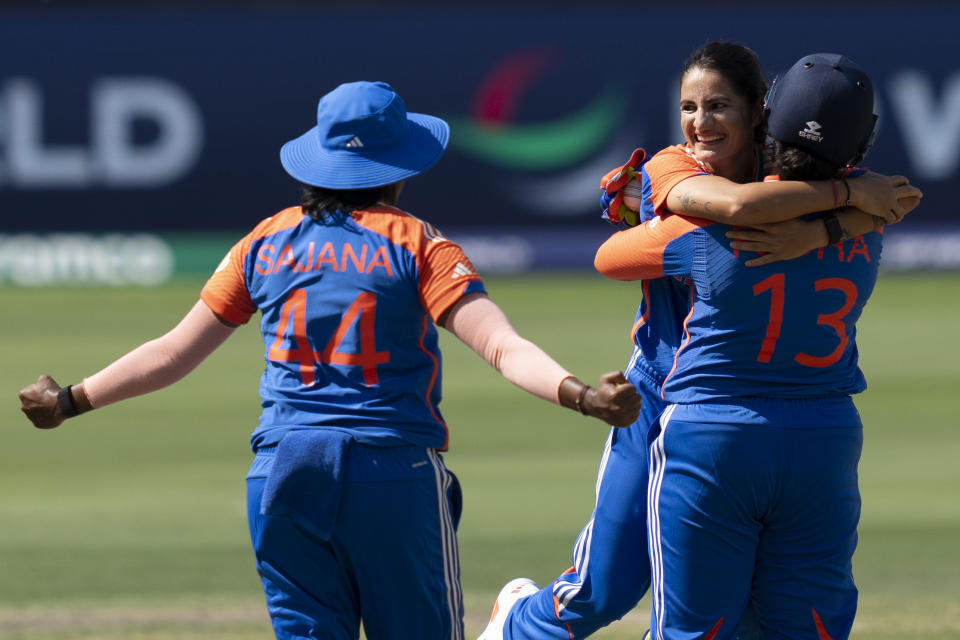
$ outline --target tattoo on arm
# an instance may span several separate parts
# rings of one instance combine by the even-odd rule
[[[858,223],[864,213],[850,207],[840,210],[841,215],[838,218],[841,228],[841,242],[863,234],[854,231],[848,228],[848,224],[855,224],[859,228],[863,227]],[[871,216],[872,226],[872,231],[879,231],[885,224],[882,218]]]
[[[848,240],[852,238],[856,235],[843,225],[842,219],[840,220],[841,232],[841,242]]]
[[[687,192],[680,195],[681,211],[688,214],[695,215],[700,212],[712,213],[711,209],[712,201],[707,201],[701,202],[695,199],[691,193]]]

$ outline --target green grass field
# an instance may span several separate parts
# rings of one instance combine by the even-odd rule
[[[16,391],[46,371],[62,383],[75,382],[132,347],[169,329],[195,301],[201,283],[190,281],[153,289],[3,290],[2,381],[0,475],[0,639],[251,639],[271,636],[246,533],[243,479],[250,457],[247,439],[257,419],[262,350],[255,326],[244,327],[190,377],[169,389],[76,419],[53,431],[35,431],[19,412]],[[960,412],[951,403],[960,388],[959,339],[955,330],[960,312],[960,275],[886,276],[881,279],[860,328],[861,363],[871,387],[858,401],[866,427],[861,482],[864,506],[855,568],[862,599],[853,637],[866,640],[960,638]],[[445,370],[443,411],[453,433],[447,464],[461,478],[466,504],[459,535],[469,638],[479,634],[502,582],[521,575],[546,583],[569,565],[570,546],[591,511],[596,467],[606,434],[604,425],[532,398],[512,387],[458,342],[444,334]],[[488,289],[519,329],[587,381],[624,364],[630,349],[627,337],[639,288],[583,275],[488,279]],[[604,639],[637,638],[646,626],[646,600],[632,614],[594,637]]]

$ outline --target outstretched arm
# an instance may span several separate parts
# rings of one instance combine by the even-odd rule
[[[61,407],[66,406],[68,414],[75,415],[125,399],[154,391],[170,385],[184,377],[197,366],[231,335],[236,326],[219,319],[202,301],[198,301],[177,326],[165,335],[144,344],[123,356],[99,372],[84,379],[82,383],[62,389],[50,376],[42,375],[37,382],[19,391],[21,409],[37,428],[53,428],[60,425],[67,416]]]
[[[640,400],[635,389],[619,371],[604,374],[596,388],[585,385],[534,344],[517,334],[502,310],[486,294],[474,293],[462,297],[438,322],[479,355],[511,382],[522,389],[543,399],[600,419],[613,426],[624,427],[634,422],[639,414]]]
[[[754,182],[741,184],[716,175],[699,175],[688,178],[675,185],[668,194],[666,204],[670,212],[698,217],[726,224],[749,226],[792,219],[805,214],[833,209],[849,201],[849,205],[881,219],[886,223],[895,222],[902,218],[909,209],[903,200],[922,197],[922,191],[911,185],[904,176],[887,176],[870,171],[857,177],[840,180]]]

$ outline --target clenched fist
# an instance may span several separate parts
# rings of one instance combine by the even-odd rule
[[[607,373],[602,375],[596,388],[589,388],[581,401],[581,411],[586,414],[600,419],[613,426],[620,427],[626,427],[636,421],[641,408],[641,398],[632,384],[627,380],[621,371]]]
[[[35,426],[42,429],[50,429],[59,426],[66,418],[60,410],[57,397],[60,387],[49,375],[44,374],[40,376],[36,382],[20,390],[18,395],[21,403],[21,409]]]

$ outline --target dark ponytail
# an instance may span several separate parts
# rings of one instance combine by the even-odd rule
[[[772,144],[770,159],[771,168],[770,173],[777,175],[781,180],[823,180],[835,177],[843,167],[838,167],[813,155],[800,147],[774,140]]]
[[[348,214],[352,212],[369,208],[380,202],[387,204],[394,204],[398,193],[397,183],[379,187],[357,190],[336,190],[304,184],[301,206],[304,213],[313,219],[321,222],[334,220],[334,214]]]

